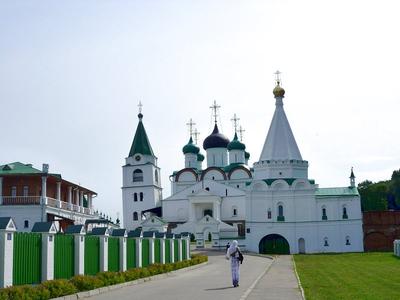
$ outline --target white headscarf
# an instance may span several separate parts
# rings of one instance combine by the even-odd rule
[[[237,240],[233,240],[231,245],[230,246],[227,251],[227,256],[229,256],[236,251],[238,247],[238,243]]]

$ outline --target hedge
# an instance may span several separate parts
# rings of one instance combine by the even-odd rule
[[[204,255],[192,255],[190,260],[178,261],[180,262],[165,264],[152,264],[147,267],[130,269],[124,272],[100,272],[94,276],[86,275],[81,275],[75,276],[68,280],[64,279],[54,280],[44,282],[36,286],[27,285],[10,287],[8,288],[0,289],[0,300],[45,300],[73,294],[79,292],[131,281],[159,274],[169,272],[202,263],[208,261],[208,257]]]

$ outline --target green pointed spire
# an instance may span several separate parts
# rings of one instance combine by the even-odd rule
[[[129,157],[131,157],[135,154],[139,153],[145,155],[149,155],[154,156],[154,154],[148,138],[144,127],[142,121],[143,115],[144,114],[140,113],[138,115],[139,121],[131,148],[130,147]]]

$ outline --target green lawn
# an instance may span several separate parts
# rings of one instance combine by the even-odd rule
[[[391,253],[351,253],[347,254],[294,255],[297,269],[305,294],[307,300],[320,299],[330,299],[334,300],[343,299],[364,299],[368,300],[373,299],[377,299],[381,300],[386,299],[400,299],[400,259],[396,257]]]

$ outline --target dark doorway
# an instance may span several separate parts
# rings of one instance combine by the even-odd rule
[[[259,244],[259,253],[262,254],[290,254],[290,249],[289,244],[286,239],[282,236],[277,234],[272,234],[266,236],[262,238]]]

